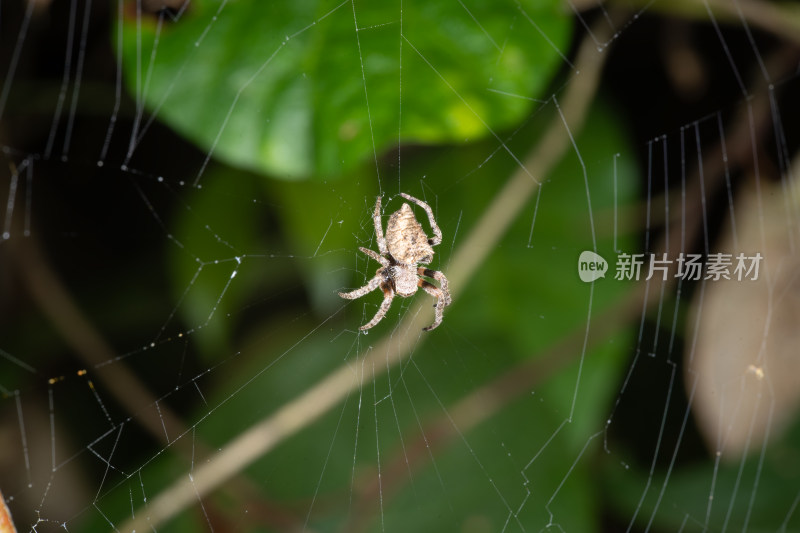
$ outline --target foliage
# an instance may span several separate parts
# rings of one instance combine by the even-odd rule
[[[177,22],[143,21],[130,12],[123,27],[123,63],[129,90],[172,127],[224,162],[287,179],[341,175],[399,143],[442,143],[486,136],[487,126],[497,130],[518,123],[531,108],[531,100],[543,92],[561,60],[557,50],[567,47],[571,23],[558,1],[471,1],[469,10],[460,2],[390,1],[367,5],[314,0],[290,2],[239,1],[226,3],[202,0],[192,2]],[[532,16],[547,33],[541,32],[524,18]]]

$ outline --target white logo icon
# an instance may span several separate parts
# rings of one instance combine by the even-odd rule
[[[591,251],[583,251],[580,255],[578,262],[578,271],[580,279],[584,282],[592,282],[599,278],[604,278],[605,274],[608,269],[608,263],[603,257]]]

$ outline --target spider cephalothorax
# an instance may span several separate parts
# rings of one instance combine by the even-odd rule
[[[380,287],[384,295],[384,299],[378,311],[372,319],[359,329],[364,330],[372,328],[386,315],[395,294],[404,297],[412,296],[420,287],[436,298],[434,323],[423,329],[429,331],[441,325],[444,307],[450,305],[451,301],[447,278],[440,272],[416,265],[429,264],[432,260],[434,252],[433,247],[441,243],[442,235],[429,204],[404,193],[399,193],[402,197],[417,204],[426,211],[434,236],[429,239],[407,203],[403,203],[400,209],[390,216],[384,237],[381,221],[381,197],[377,198],[373,218],[379,254],[362,246],[358,249],[382,264],[375,276],[363,287],[347,293],[338,293],[341,298],[356,299]],[[420,276],[436,279],[440,283],[439,288]]]

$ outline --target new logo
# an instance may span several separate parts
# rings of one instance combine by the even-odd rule
[[[584,282],[591,282],[596,280],[596,279],[605,277],[605,274],[608,269],[608,263],[603,257],[591,251],[583,251],[580,255],[578,261],[578,271],[580,279]]]

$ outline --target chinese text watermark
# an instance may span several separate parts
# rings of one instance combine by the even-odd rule
[[[720,281],[718,280],[754,281],[758,279],[760,265],[763,257],[759,252],[749,256],[743,253],[733,254],[728,253],[692,254],[683,252],[673,259],[668,257],[667,253],[657,254],[636,253],[638,254],[618,253],[616,257],[614,279],[632,281],[658,279],[665,281],[671,277],[689,281],[700,280]],[[591,251],[583,251],[578,259],[578,271],[580,279],[585,282],[591,282],[604,276],[609,267],[607,262],[602,256]]]

